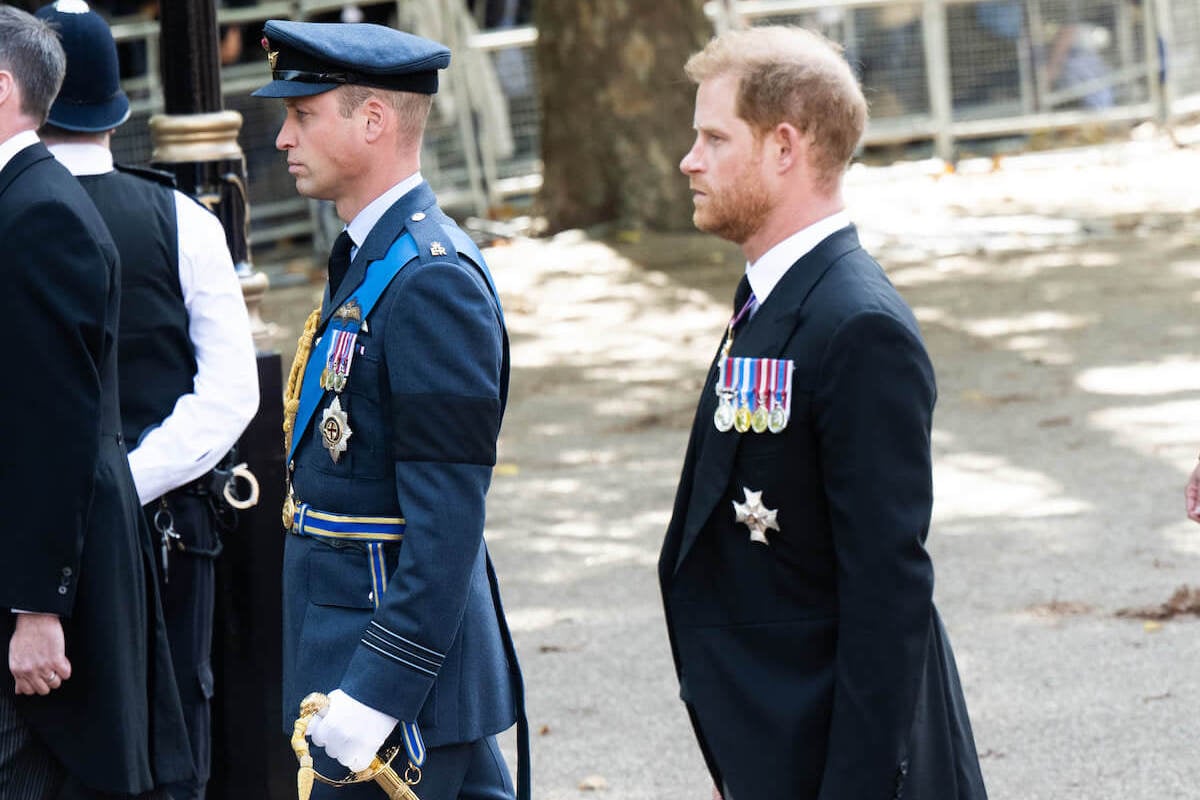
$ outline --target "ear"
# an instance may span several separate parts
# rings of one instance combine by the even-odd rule
[[[4,103],[12,98],[16,91],[16,84],[12,73],[6,70],[0,70],[0,104]]]
[[[787,173],[807,163],[808,147],[808,138],[800,133],[796,127],[789,123],[780,123],[768,134],[768,157],[772,159],[776,170],[780,174]]]
[[[374,95],[370,95],[364,100],[359,109],[365,124],[365,133],[366,141],[370,143],[376,142],[390,126],[394,125],[392,118],[394,114],[389,106],[380,98]]]

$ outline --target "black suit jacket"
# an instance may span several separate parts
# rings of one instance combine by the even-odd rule
[[[68,770],[86,787],[113,793],[141,793],[159,782],[183,778],[193,773],[153,577],[153,558],[120,434],[115,347],[119,301],[118,258],[107,229],[79,183],[39,143],[19,151],[0,173],[0,319],[5,320],[10,369],[0,393],[0,418],[6,421],[5,445],[0,460],[0,506],[6,518],[0,530],[0,637],[6,655],[14,623],[9,608],[59,614],[73,675],[48,696],[17,697],[19,711]],[[13,692],[12,676],[0,676],[0,691]]]
[[[701,398],[659,567],[668,626],[682,693],[715,782],[727,786],[734,800],[864,800],[902,796],[907,800],[977,800],[986,797],[968,719],[948,641],[932,602],[933,571],[924,546],[932,505],[930,433],[935,394],[934,375],[914,317],[850,227],[833,234],[791,267],[751,320],[735,336],[731,355],[791,359],[795,365],[790,424],[781,434],[720,432],[713,426],[715,365]],[[743,490],[761,491],[764,505],[778,511],[779,531],[768,531],[769,545],[750,542],[748,527],[735,522],[733,501],[743,501]]]

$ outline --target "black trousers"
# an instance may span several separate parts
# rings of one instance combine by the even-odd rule
[[[168,523],[178,536],[169,543],[166,568],[159,564],[159,588],[173,664],[197,776],[196,781],[166,786],[173,800],[202,800],[210,773],[211,759],[211,700],[214,688],[211,660],[215,582],[213,561],[220,548],[215,516],[208,496],[189,492],[185,489],[169,493],[165,499],[165,508],[160,500],[146,506],[146,514],[160,553],[163,530]]]
[[[16,707],[10,677],[0,677],[0,797],[4,800],[169,800],[164,792],[156,791],[136,796],[101,792],[87,788],[71,775],[23,720]]]

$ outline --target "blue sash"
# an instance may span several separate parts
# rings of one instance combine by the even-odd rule
[[[369,265],[364,279],[346,303],[356,300],[361,309],[362,320],[366,319],[384,291],[401,269],[418,256],[417,244],[407,231],[394,242],[383,259]],[[290,463],[300,440],[326,391],[320,387],[320,377],[324,364],[316,353],[315,340],[304,373],[298,408],[287,459]]]
[[[475,263],[485,280],[492,294],[502,325],[504,321],[503,312],[498,293],[494,285],[492,278],[481,253],[474,241],[459,227],[451,225],[445,227],[458,253],[465,255]]]

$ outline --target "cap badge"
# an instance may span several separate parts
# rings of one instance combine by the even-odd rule
[[[280,52],[271,50],[269,41],[267,37],[263,36],[261,40],[261,45],[267,52],[269,67],[273,70],[275,69],[279,53]]]

